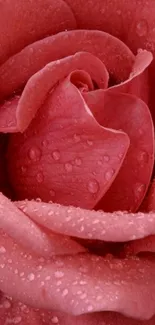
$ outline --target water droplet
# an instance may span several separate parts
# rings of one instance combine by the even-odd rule
[[[102,160],[98,160],[98,162],[97,162],[99,166],[103,165],[103,164]]]
[[[142,151],[138,153],[138,157],[137,157],[139,161],[139,162],[146,163],[148,162],[149,158],[149,156],[147,152],[143,151]]]
[[[93,310],[93,306],[90,305],[90,307],[89,305],[87,309],[89,313],[90,312]]]
[[[36,202],[41,202],[41,198],[37,197],[39,198],[36,198]]]
[[[89,140],[87,140],[87,144],[90,146],[94,145],[93,144],[93,141]]]
[[[64,297],[68,295],[68,289],[64,289],[62,293],[63,298]]]
[[[30,53],[33,53],[34,51],[33,47],[30,47],[29,49]]]
[[[37,147],[33,146],[35,147],[30,148],[28,154],[30,160],[35,162],[40,160],[41,154],[41,150]]]
[[[47,141],[46,139],[42,141],[42,145],[45,147],[49,146],[48,145],[48,139]]]
[[[114,170],[112,169],[108,170],[105,174],[105,178],[107,181],[111,180],[111,179],[114,174]]]
[[[55,277],[58,278],[62,278],[64,275],[65,274],[61,271],[56,271],[55,273]]]
[[[50,192],[49,192],[51,197],[55,197],[55,191],[51,189]]]
[[[7,309],[11,308],[11,304],[10,301],[6,300],[3,302],[3,306],[6,310]]]
[[[138,200],[144,195],[146,188],[145,184],[140,183],[136,183],[138,184],[135,184],[134,191],[136,201],[137,200]]]
[[[148,32],[148,24],[146,20],[143,19],[139,21],[136,26],[136,31],[137,35],[141,37],[141,36],[145,36]]]
[[[72,164],[70,163],[66,163],[65,165],[65,169],[67,172],[71,172],[73,168]]]
[[[42,183],[44,179],[44,177],[42,173],[40,171],[38,174],[37,172],[36,178],[38,183]]]
[[[35,275],[32,273],[30,273],[27,278],[28,278],[29,281],[33,281],[35,279]]]
[[[75,164],[78,166],[79,166],[83,163],[82,162],[81,158],[76,158],[75,160]]]
[[[51,278],[51,276],[48,276],[44,279],[47,281],[49,281]]]
[[[80,136],[81,135],[75,134],[74,134],[73,138],[74,136],[74,140],[76,143],[80,142],[81,139]]]
[[[54,150],[56,151],[53,151],[52,156],[55,161],[58,161],[60,158],[60,152],[58,150]]]
[[[5,247],[1,246],[0,249],[0,253],[2,253],[2,254],[6,252],[6,251]]]
[[[58,324],[59,321],[58,318],[59,317],[53,316],[51,320],[53,324]]]
[[[98,192],[99,190],[99,183],[94,179],[93,179],[89,181],[88,185],[88,189],[90,193],[94,194]]]
[[[108,155],[104,155],[103,160],[104,158],[104,162],[109,162],[110,158]]]
[[[21,166],[21,170],[22,174],[25,174],[27,170],[28,169],[24,166]]]

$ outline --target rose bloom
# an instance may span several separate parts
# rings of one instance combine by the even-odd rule
[[[155,211],[154,147],[155,96],[154,92],[155,76],[155,2],[151,0],[88,0],[0,0],[0,220],[1,224],[0,249],[0,325],[16,324],[29,325],[155,325]]]

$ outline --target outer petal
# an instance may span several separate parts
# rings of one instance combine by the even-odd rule
[[[106,33],[99,31],[78,30],[78,31],[63,32],[36,42],[27,47],[4,63],[0,68],[0,99],[5,98],[10,95],[15,91],[22,88],[33,74],[37,72],[41,69],[48,63],[74,54],[80,51],[90,52],[96,56],[104,63],[109,71],[117,82],[123,81],[129,77],[135,58],[132,52],[118,39]]]
[[[76,28],[76,23],[72,11],[64,1],[60,0],[39,0],[35,1],[27,0],[28,1],[20,0],[9,0],[7,1],[1,1],[0,8],[0,28],[1,32],[0,39],[0,62],[3,63],[7,58],[16,53],[29,44],[50,34],[53,34],[66,29],[71,29]]]
[[[2,230],[9,234],[12,238],[16,240],[16,242],[22,246],[30,252],[49,258],[50,256],[58,254],[74,254],[86,251],[83,247],[67,237],[63,236],[60,236],[56,234],[49,233],[49,236],[34,223],[12,203],[7,199],[4,195],[0,194],[0,213],[1,233],[1,237],[3,234]],[[2,246],[0,252],[5,252]]]
[[[1,236],[0,240],[2,246],[6,249],[5,253],[1,254],[0,273],[1,280],[0,285],[1,290],[24,303],[39,308],[54,309],[73,314],[78,315],[89,312],[102,311],[100,310],[118,311],[128,316],[143,319],[148,319],[154,314],[155,308],[155,286],[154,282],[155,262],[150,260],[132,259],[116,260],[118,259],[105,259],[91,255],[79,255],[72,257],[67,257],[57,258],[46,262],[40,261],[36,257],[29,258],[14,244],[10,238]],[[149,301],[149,306],[146,305],[146,301]]]
[[[88,105],[95,116],[98,122],[106,127],[118,130],[122,130],[127,133],[130,139],[130,146],[124,162],[116,179],[109,190],[103,198],[97,207],[107,211],[127,210],[134,211],[138,208],[142,201],[149,185],[153,169],[154,161],[154,130],[151,115],[149,109],[144,102],[133,96],[120,93],[114,94],[108,91],[98,90],[97,91],[86,93],[83,95]]]
[[[96,121],[84,101],[80,92],[71,81],[68,77],[64,82],[60,83],[51,93],[31,125],[23,135],[12,136],[8,148],[8,171],[11,183],[18,198],[35,198],[39,197],[44,201],[54,200],[55,202],[67,205],[71,204],[85,208],[93,208],[101,198],[111,185],[121,166],[129,146],[129,141],[128,136],[124,133],[106,129],[100,126]],[[81,72],[77,72],[69,78],[74,79],[75,83],[81,83],[85,80],[89,82],[89,76]],[[105,160],[108,155],[110,161]],[[25,173],[22,172],[22,168],[25,168]],[[78,73],[79,79],[75,80]],[[120,160],[117,156],[121,156]]]
[[[73,207],[67,207],[58,205],[32,201],[23,201],[21,202],[16,202],[17,207],[19,208],[27,215],[33,220],[39,224],[52,230],[61,233],[81,238],[86,238],[97,239],[107,241],[120,242],[138,239],[138,238],[142,238],[148,235],[155,234],[155,213],[137,213],[133,214],[125,212],[121,212],[107,213],[100,211],[91,211]]]
[[[37,310],[33,309],[22,303],[13,301],[10,297],[4,295],[1,299],[0,310],[0,317],[1,325],[12,324],[20,324],[29,325],[51,325],[55,324],[60,325],[116,325],[154,325],[155,317],[149,320],[144,321],[139,321],[136,319],[128,318],[118,313],[108,312],[104,312],[87,314],[79,316],[74,316],[64,313],[56,311],[52,311],[50,312],[41,310]]]
[[[147,212],[151,211],[155,211],[155,179],[153,179],[152,184],[151,182],[150,187],[147,194],[145,199],[140,208],[141,211],[145,211]]]

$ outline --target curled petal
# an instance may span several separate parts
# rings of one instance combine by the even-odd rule
[[[32,201],[16,202],[17,207],[21,209],[27,215],[33,220],[39,224],[52,230],[60,233],[81,238],[86,238],[97,239],[106,241],[121,242],[138,239],[155,233],[155,213],[140,213],[140,212],[133,214],[134,213],[121,212],[107,213],[100,211],[91,211],[73,207],[68,207],[62,206],[55,204],[44,203]]]
[[[0,271],[0,276],[1,280],[0,285],[1,290],[24,303],[36,308],[55,309],[75,315],[98,311],[117,311],[122,313],[127,316],[142,319],[148,319],[153,316],[155,308],[155,286],[154,282],[155,264],[154,260],[128,259],[121,260],[117,259],[106,259],[87,254],[57,258],[46,262],[34,257],[30,258],[18,247],[14,244],[10,238],[1,236],[0,241],[6,251],[1,254]],[[148,308],[145,300],[149,301]]]
[[[49,311],[51,312],[40,310],[36,310],[20,302],[15,302],[9,297],[4,295],[1,299],[0,317],[1,325],[5,325],[12,321],[14,325],[19,323],[24,322],[24,325],[47,325],[51,324],[51,325],[55,324],[62,325],[103,325],[154,325],[155,317],[149,320],[143,321],[126,317],[118,313],[113,312],[109,312],[91,313],[83,315],[77,316],[70,315],[62,312],[56,311]]]
[[[2,230],[12,237],[16,242],[31,252],[45,257],[49,257],[53,255],[60,254],[74,254],[86,251],[83,247],[67,237],[64,236],[60,237],[59,235],[52,233],[49,236],[42,230],[30,219],[23,213],[8,199],[2,194],[0,194],[0,213],[1,233],[1,237],[3,234]]]
[[[85,100],[99,123],[106,127],[118,130],[122,130],[127,133],[130,139],[130,146],[120,171],[117,177],[108,191],[102,199],[97,208],[102,209],[105,211],[113,211],[122,210],[135,211],[140,205],[146,193],[152,174],[154,162],[154,128],[150,112],[148,106],[142,101],[134,96],[120,93],[113,93],[105,90],[98,90],[96,91],[88,92],[83,94]]]
[[[111,92],[119,92],[132,94],[140,98],[146,103],[148,104],[149,100],[149,87],[148,72],[148,68],[153,59],[153,55],[149,52],[145,50],[139,50],[137,55],[133,66],[128,79],[120,84],[109,88],[108,91]]]
[[[75,16],[77,22],[78,28],[89,29],[96,29],[103,30],[119,38],[136,54],[138,49],[145,49],[152,52],[152,53],[155,58],[155,23],[154,19],[155,13],[155,4],[153,0],[148,1],[142,0],[143,1],[131,0],[116,0],[109,3],[109,0],[101,0],[85,2],[84,0],[66,0],[66,1],[72,10]],[[153,118],[155,118],[154,102],[155,102],[154,90],[155,78],[155,61],[154,59],[149,69],[150,89],[150,98],[149,103]]]
[[[52,61],[58,60],[82,51],[91,53],[99,58],[105,65],[107,69],[113,76],[117,82],[123,81],[128,78],[135,60],[135,57],[128,47],[116,38],[106,33],[100,31],[76,30],[73,31],[63,32],[36,42],[30,45],[4,63],[0,68],[0,87],[1,91],[0,98],[4,99],[15,91],[22,88],[26,83],[30,77]]]
[[[129,141],[128,136],[124,133],[104,128],[97,123],[85,102],[80,92],[73,83],[83,85],[83,82],[87,82],[89,88],[89,76],[81,71],[77,71],[57,86],[48,97],[46,101],[36,117],[28,129],[24,134],[12,136],[8,148],[8,170],[11,183],[18,198],[35,198],[39,197],[46,202],[53,200],[61,204],[79,206],[85,208],[93,208],[103,195],[108,190],[120,169],[129,146]],[[22,167],[27,171],[22,173]],[[32,155],[32,149],[34,152],[34,158]],[[105,159],[108,155],[109,160]],[[117,156],[121,156],[120,160]]]
[[[98,58],[91,54],[83,52],[79,52],[73,56],[68,57],[48,64],[41,70],[30,78],[20,98],[17,96],[10,101],[4,102],[0,107],[0,131],[4,133],[5,132],[23,132],[27,128],[31,121],[34,117],[37,111],[43,104],[47,96],[54,86],[64,78],[73,71],[77,69],[82,69],[89,73],[94,81],[97,83],[100,88],[104,88],[106,85],[108,76],[107,71],[104,65]]]

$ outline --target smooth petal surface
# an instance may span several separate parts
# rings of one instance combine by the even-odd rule
[[[0,62],[3,63],[7,58],[16,53],[29,44],[50,34],[54,34],[67,29],[72,29],[76,28],[76,22],[74,17],[72,11],[64,1],[60,0],[45,0],[44,2],[41,0],[34,1],[28,0],[27,1],[21,0],[9,0],[5,1],[1,1],[0,6],[0,28],[1,32],[0,39]]]
[[[26,132],[22,135],[12,136],[8,149],[8,172],[10,177],[10,181],[18,198],[40,198],[46,202],[53,200],[58,203],[77,206],[85,208],[93,208],[109,188],[117,174],[122,164],[129,146],[129,141],[128,136],[124,133],[106,129],[101,126],[97,123],[83,99],[82,95],[75,85],[68,79],[74,79],[75,84],[85,81],[90,83],[89,77],[81,72],[77,72],[57,86],[48,97],[46,101],[36,117]],[[101,159],[104,161],[101,168],[99,168]],[[109,161],[103,160],[106,156],[110,157]],[[25,173],[22,172],[22,168],[25,168]],[[78,80],[75,79],[78,74]],[[118,159],[119,155],[122,158]]]
[[[83,238],[97,239],[105,241],[123,242],[140,238],[153,234],[155,230],[155,213],[131,213],[123,212],[107,213],[100,211],[91,211],[73,207],[67,207],[59,205],[32,201],[24,201],[20,202],[16,202],[17,207],[21,209],[22,211],[36,222],[41,225],[50,229],[55,232],[61,233],[76,237]]]
[[[4,63],[0,68],[0,98],[3,99],[24,86],[30,77],[41,69],[47,64],[53,61],[58,60],[82,51],[89,52],[96,56],[102,61],[117,83],[125,80],[128,78],[135,60],[133,53],[120,41],[111,35],[100,31],[76,30],[72,31],[59,33],[34,43],[30,45]]]

